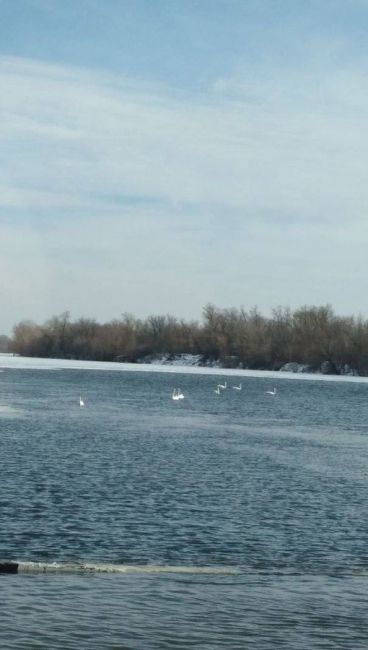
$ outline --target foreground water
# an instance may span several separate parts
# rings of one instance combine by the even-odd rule
[[[367,444],[368,384],[357,382],[327,382],[242,376],[242,391],[232,390],[239,378],[227,377],[228,388],[217,396],[214,391],[220,376],[106,370],[5,368],[0,374],[0,452],[1,456],[0,527],[0,559],[19,560],[21,574],[0,577],[0,646],[6,649],[153,648],[340,648],[356,650],[367,647],[368,629],[366,620],[368,572],[368,448]],[[186,399],[173,402],[171,395],[173,387],[181,387]],[[276,385],[276,396],[265,394]],[[78,406],[81,394],[86,407]]]

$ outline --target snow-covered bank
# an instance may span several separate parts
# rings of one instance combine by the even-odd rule
[[[368,383],[368,377],[363,377],[340,375],[332,375],[314,374],[305,372],[299,373],[287,371],[277,371],[234,369],[214,367],[206,367],[195,365],[173,365],[154,363],[147,364],[88,361],[12,356],[0,356],[0,370],[61,370],[82,370],[126,372],[147,372],[193,374],[204,375],[213,375],[227,377],[245,377],[275,379],[297,379],[301,380],[338,382],[345,381],[361,383]]]
[[[188,353],[176,354],[175,355],[166,353],[166,354],[147,355],[138,360],[137,363],[142,364],[148,364],[183,367],[190,367],[217,368],[221,368],[221,363],[217,360],[209,360],[204,359],[203,355],[199,354],[196,355]]]
[[[140,364],[148,364],[169,366],[184,367],[219,368],[222,371],[228,370],[228,368],[224,368],[219,360],[213,360],[205,359],[201,354],[195,355],[187,353],[174,355],[166,353],[166,354],[147,355],[136,362]],[[324,361],[321,365],[320,373],[313,372],[308,365],[296,362],[290,362],[286,363],[280,368],[278,372],[284,372],[296,374],[302,373],[316,375],[316,374],[329,375],[333,375],[329,361]],[[340,372],[340,376],[358,376],[358,374],[346,364]],[[235,370],[249,370],[240,366]]]

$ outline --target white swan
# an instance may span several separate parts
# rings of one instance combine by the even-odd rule
[[[220,389],[219,384],[214,391],[217,395],[221,394],[221,393]]]
[[[83,407],[85,405],[83,400],[81,396],[79,398],[79,403],[80,407]]]
[[[172,399],[175,400],[179,400],[184,399],[185,396],[184,395],[180,390],[175,388],[173,391],[172,395]]]
[[[266,393],[272,395],[276,395],[277,390],[275,386],[272,392],[271,390],[267,391],[266,392]]]
[[[236,386],[231,387],[235,390],[242,390],[242,385],[241,383],[237,386]]]
[[[218,384],[218,387],[221,389],[226,389],[227,387],[227,382],[226,380],[224,384]]]

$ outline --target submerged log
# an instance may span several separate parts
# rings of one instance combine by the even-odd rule
[[[11,561],[0,561],[0,574],[5,573],[9,574],[13,574],[18,572],[18,563]]]

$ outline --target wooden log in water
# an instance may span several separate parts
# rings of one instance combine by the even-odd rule
[[[18,563],[11,561],[1,561],[0,559],[0,574],[5,573],[10,574],[14,574],[18,572]]]

